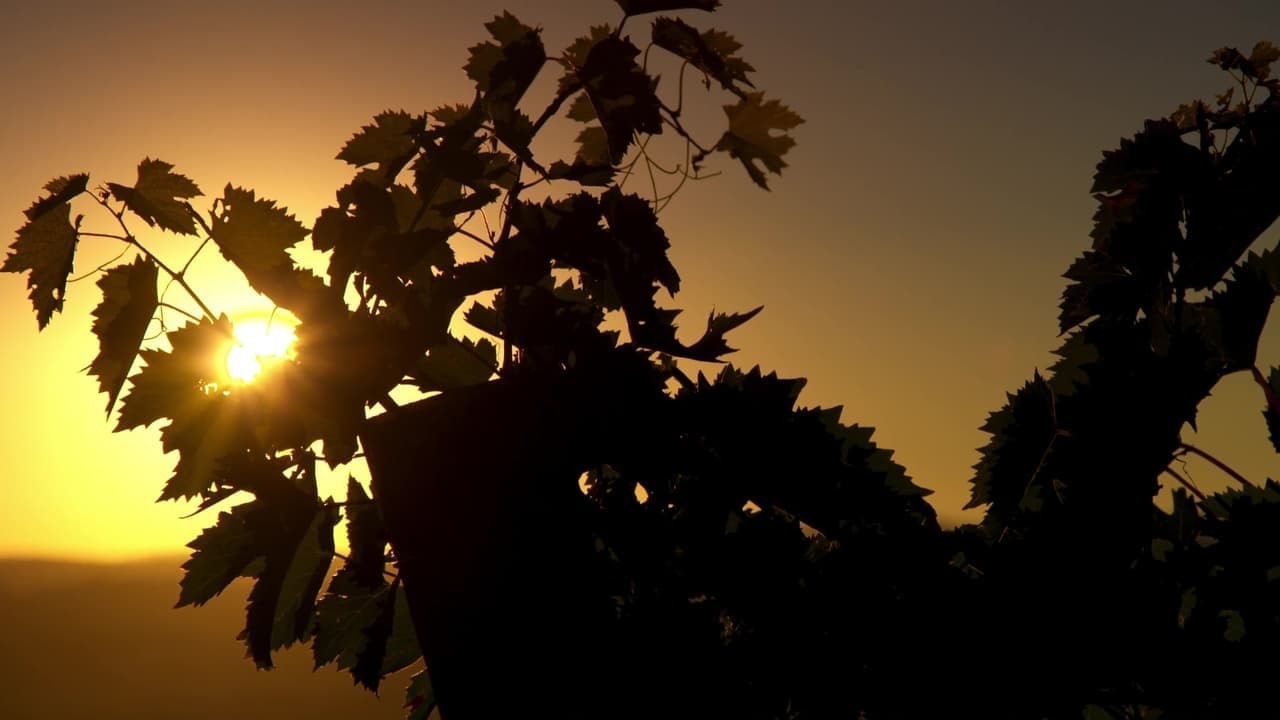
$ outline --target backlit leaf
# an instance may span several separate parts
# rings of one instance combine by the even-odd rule
[[[685,60],[717,81],[725,89],[744,97],[746,93],[738,85],[753,86],[746,76],[755,69],[735,54],[742,47],[728,34],[715,30],[699,31],[681,20],[663,17],[655,20],[652,33],[654,43]]]
[[[176,607],[191,605],[199,606],[221,593],[232,581],[241,576],[253,560],[261,555],[247,518],[254,508],[255,503],[246,503],[219,513],[216,524],[206,529],[186,546],[196,551],[183,565],[184,575],[180,583],[181,590]]]
[[[38,327],[42,329],[47,326],[54,312],[62,310],[68,276],[72,272],[74,255],[78,238],[77,228],[70,220],[70,205],[65,202],[50,205],[49,200],[62,194],[54,191],[50,197],[35,203],[26,212],[28,222],[17,231],[17,237],[0,271],[17,273],[28,272],[27,284],[30,299],[37,316]]]
[[[467,338],[456,338],[449,336],[445,341],[432,347],[426,357],[421,359],[412,373],[420,389],[425,392],[450,390],[486,382],[493,374],[497,365],[496,348],[488,339],[482,339],[477,342]]]
[[[138,257],[133,263],[115,267],[107,271],[97,282],[103,293],[103,299],[93,312],[95,319],[92,330],[99,343],[99,352],[88,368],[89,373],[98,378],[100,391],[109,395],[105,412],[110,414],[139,350],[158,303],[157,290],[158,266],[145,257]]]
[[[373,124],[365,126],[349,140],[336,157],[357,167],[376,164],[380,171],[397,170],[404,165],[416,150],[415,135],[425,130],[425,119],[421,117],[416,118],[402,111],[387,111],[375,116]]]
[[[202,194],[196,184],[183,175],[171,172],[174,165],[161,161],[145,158],[138,166],[138,179],[132,188],[109,182],[108,187],[114,197],[149,225],[183,234],[196,235],[196,223],[186,205],[186,200]]]
[[[427,720],[436,706],[436,698],[429,675],[425,669],[413,675],[406,689],[404,708],[410,710],[405,720]]]
[[[654,82],[635,61],[641,51],[628,40],[608,35],[591,45],[580,65],[575,65],[576,80],[585,90],[592,106],[607,136],[610,160],[614,165],[622,161],[636,133],[659,134],[662,130],[658,99],[654,93]]]
[[[538,29],[524,25],[507,11],[485,25],[497,43],[487,42],[471,47],[469,60],[465,67],[466,75],[476,82],[477,89],[483,93],[492,113],[502,118],[511,113],[542,67],[546,57]]]
[[[333,526],[337,518],[333,506],[320,506],[312,510],[292,504],[276,511],[270,522],[258,532],[258,540],[265,548],[265,565],[249,595],[245,639],[251,655],[260,668],[272,668],[271,652],[310,637],[316,598],[333,556]]]
[[[130,389],[122,401],[116,431],[151,425],[165,417],[172,421],[161,430],[162,446],[166,453],[177,449],[180,455],[175,471],[160,496],[161,500],[193,497],[207,491],[217,479],[221,459],[232,451],[245,447],[248,442],[248,429],[238,395],[223,394],[220,387],[227,382],[225,358],[233,336],[230,322],[224,316],[215,321],[206,320],[188,324],[165,335],[172,350],[142,350],[139,354],[145,366],[130,379]]]
[[[228,183],[221,200],[222,212],[213,216],[212,229],[213,239],[224,256],[240,268],[252,282],[254,276],[279,266],[294,264],[286,251],[303,240],[308,234],[308,229],[284,208],[265,198],[257,198],[254,191],[235,187]]]
[[[767,189],[766,171],[779,175],[786,164],[781,157],[795,145],[794,139],[785,132],[801,124],[804,119],[776,100],[764,101],[764,93],[747,93],[738,104],[723,106],[729,121],[729,128],[715,146],[715,150],[728,152],[730,156],[740,161],[753,181],[762,188]],[[774,131],[783,131],[780,135]]]

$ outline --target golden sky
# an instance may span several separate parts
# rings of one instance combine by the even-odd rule
[[[754,189],[739,168],[721,161],[724,176],[688,187],[662,214],[684,289],[675,301],[693,328],[710,309],[766,311],[732,336],[736,363],[810,378],[802,404],[845,405],[844,420],[878,427],[876,437],[927,488],[944,520],[976,519],[961,512],[985,417],[1037,368],[1050,364],[1062,270],[1087,246],[1094,203],[1087,191],[1100,152],[1179,104],[1223,90],[1222,75],[1203,61],[1215,47],[1280,39],[1280,5],[1273,0],[1151,3],[863,2],[853,0],[727,1],[721,11],[688,19],[728,31],[742,42],[757,85],[805,116],[785,173],[767,194]],[[133,182],[137,162],[147,156],[171,162],[213,196],[229,181],[276,200],[309,225],[351,173],[334,155],[353,131],[383,109],[423,110],[471,98],[462,70],[467,47],[484,39],[482,23],[503,9],[542,27],[550,51],[621,13],[610,0],[314,2],[76,2],[0,3],[0,220],[9,241],[44,182],[58,175],[89,171],[92,182]],[[0,275],[1,393],[6,409],[0,440],[0,555],[123,557],[175,552],[213,518],[178,519],[190,507],[152,503],[177,458],[161,454],[156,429],[112,435],[95,382],[81,372],[97,351],[88,329],[99,293],[92,278],[70,286],[65,313],[38,335],[21,275]],[[1202,406],[1198,443],[1258,481],[1274,467],[1260,414],[1262,400],[1246,376],[1233,376]],[[266,307],[222,272],[212,251],[198,263],[194,285],[215,288],[217,311],[245,312]],[[140,234],[164,257],[182,261],[188,240],[157,233]],[[116,250],[85,240],[76,270],[88,271]],[[1280,334],[1266,332],[1259,364],[1280,364]],[[1204,490],[1226,484],[1211,468],[1192,464],[1189,472]],[[633,19],[627,27],[638,40],[646,24]],[[714,109],[723,97],[689,97]]]

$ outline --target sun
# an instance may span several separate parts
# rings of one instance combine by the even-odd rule
[[[234,330],[236,344],[231,347],[226,356],[226,370],[234,380],[245,383],[252,382],[262,371],[264,363],[289,357],[295,337],[294,329],[289,324],[280,321],[249,320],[235,323]]]

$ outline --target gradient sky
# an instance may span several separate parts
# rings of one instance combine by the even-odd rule
[[[1272,0],[1245,2],[874,2],[726,0],[720,12],[687,18],[731,32],[742,42],[757,85],[805,116],[785,173],[767,194],[753,188],[738,167],[720,160],[724,176],[688,187],[662,215],[684,283],[676,301],[693,329],[710,309],[739,310],[765,304],[765,312],[732,336],[737,363],[810,378],[802,403],[845,406],[844,421],[871,425],[919,483],[938,491],[931,498],[945,520],[977,519],[960,511],[983,434],[977,429],[1010,391],[1052,360],[1062,271],[1087,245],[1094,202],[1087,192],[1099,153],[1180,104],[1224,89],[1226,77],[1203,61],[1215,47],[1280,39],[1280,5]],[[545,29],[544,40],[553,53],[593,24],[621,16],[610,0],[417,2],[96,2],[0,2],[0,221],[10,234],[47,179],[76,171],[129,185],[144,155],[169,161],[213,196],[229,181],[286,204],[308,226],[351,172],[333,156],[353,131],[384,108],[418,111],[470,99],[470,84],[460,70],[469,46],[484,39],[482,23],[504,8]],[[88,329],[99,292],[90,279],[71,286],[65,313],[38,335],[21,275],[0,276],[0,395],[7,409],[0,438],[0,555],[119,557],[175,552],[213,518],[179,520],[185,506],[152,503],[177,458],[161,454],[156,430],[111,435],[95,382],[81,372],[97,351]],[[1258,481],[1275,465],[1260,417],[1261,399],[1246,376],[1232,376],[1202,407],[1199,443]],[[213,252],[196,267],[221,309],[233,314],[264,309],[263,301],[226,279]],[[162,256],[181,261],[185,239],[140,232]],[[1268,329],[1259,364],[1280,364],[1280,335]],[[1226,485],[1211,468],[1192,464],[1188,471],[1204,490]],[[86,240],[77,273],[115,252]],[[648,31],[643,20],[627,26],[637,41]],[[724,97],[689,97],[715,110]]]

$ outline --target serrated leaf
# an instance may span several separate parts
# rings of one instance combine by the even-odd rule
[[[361,632],[361,638],[351,638],[347,647],[358,647],[353,664],[349,668],[352,678],[372,692],[377,692],[383,676],[408,666],[421,657],[408,613],[408,605],[400,580],[396,578],[378,594],[378,614],[372,623],[365,625]],[[408,626],[407,639],[404,625]]]
[[[764,101],[764,93],[747,93],[737,104],[723,106],[729,121],[729,128],[717,143],[715,150],[728,152],[731,157],[740,161],[753,181],[762,188],[767,189],[766,171],[779,175],[786,164],[781,157],[795,145],[794,139],[785,132],[803,123],[803,119],[777,100]],[[774,131],[783,131],[780,135]],[[756,163],[763,166],[763,171]]]
[[[275,201],[257,198],[254,191],[235,187],[228,184],[221,199],[222,213],[213,217],[212,230],[213,239],[224,256],[242,270],[252,283],[254,276],[282,265],[293,266],[287,250],[303,240],[309,231],[283,207],[277,207]]]
[[[339,592],[332,588],[318,603],[312,650],[316,670],[336,660],[338,670],[348,670],[355,666],[367,643],[367,630],[378,622],[389,587],[384,581],[380,587],[347,586]]]
[[[712,12],[721,5],[719,0],[615,0],[627,15],[636,15],[648,13],[690,9]]]
[[[94,320],[92,331],[99,341],[99,352],[88,368],[88,372],[99,379],[99,391],[109,395],[105,413],[109,416],[139,351],[158,304],[157,288],[158,266],[149,259],[140,256],[131,264],[117,266],[107,271],[98,281],[104,297],[93,312]]]
[[[17,233],[17,237],[0,271],[17,273],[28,272],[27,284],[30,300],[36,313],[39,330],[43,330],[48,324],[54,312],[61,312],[65,296],[67,280],[73,269],[73,262],[78,236],[77,228],[70,221],[70,205],[64,202],[53,206],[43,205],[38,200],[27,212],[28,221]]]
[[[422,658],[422,656],[412,619],[407,595],[402,583],[397,580],[393,584],[395,591],[391,606],[393,613],[391,629],[386,641],[381,670],[383,676],[402,670]]]
[[[681,20],[663,17],[655,20],[652,31],[653,42],[686,61],[717,81],[723,88],[743,97],[746,93],[739,85],[754,87],[746,75],[755,69],[735,54],[742,47],[731,35],[715,30],[699,31]]]
[[[402,111],[385,111],[374,117],[373,124],[364,126],[349,140],[338,154],[336,158],[357,167],[376,164],[382,172],[403,165],[416,150],[415,134],[425,129],[425,119],[416,118]]]
[[[494,307],[485,305],[475,302],[464,314],[464,319],[474,327],[496,337],[502,337],[505,332],[501,316]]]
[[[36,201],[26,212],[27,219],[35,219],[47,211],[70,201],[86,191],[88,179],[88,174],[75,174],[68,176],[61,176],[52,180],[45,184],[44,188],[50,195]]]
[[[202,195],[197,185],[185,176],[172,172],[173,164],[156,159],[145,158],[138,166],[138,177],[133,188],[113,183],[107,183],[112,195],[150,226],[155,226],[181,234],[197,235],[196,223],[186,206],[186,200]]]
[[[130,379],[130,389],[122,401],[116,431],[151,425],[166,417],[172,421],[161,430],[162,447],[167,452],[178,450],[181,457],[159,500],[193,497],[205,493],[219,476],[219,463],[231,451],[247,447],[249,434],[238,396],[223,394],[218,388],[227,381],[224,358],[233,336],[230,322],[223,316],[216,321],[206,320],[188,324],[166,335],[171,351],[143,350],[139,354],[145,366]]]
[[[539,29],[526,26],[507,11],[485,25],[497,43],[485,42],[472,47],[465,72],[476,84],[477,89],[483,94],[492,114],[505,117],[513,110],[540,70],[546,59]]]
[[[384,585],[385,555],[388,539],[379,507],[365,492],[362,486],[351,476],[348,480],[346,512],[348,543],[350,550],[349,557],[335,582],[340,586],[349,583],[372,588]]]
[[[413,675],[406,689],[404,708],[410,710],[405,720],[427,720],[437,704],[433,687],[428,672],[424,669]]]
[[[1038,481],[1043,482],[1042,471],[1058,430],[1053,390],[1037,371],[1016,393],[1008,394],[1005,406],[990,415],[981,429],[992,437],[981,451],[981,458],[975,466],[971,499],[966,505],[966,509],[992,504],[987,516],[1007,523],[1027,499],[1028,492]]]
[[[425,392],[450,390],[483,383],[492,376],[497,366],[496,346],[485,338],[477,342],[467,338],[455,338],[448,336],[445,341],[432,347],[426,357],[420,360],[412,374],[421,390]]]
[[[219,513],[215,525],[207,528],[186,546],[195,551],[182,567],[185,572],[180,584],[180,592],[176,607],[203,604],[219,594],[235,579],[242,576],[247,568],[259,555],[247,517],[254,503],[246,503],[235,507],[228,511]]]
[[[308,637],[311,631],[316,599],[333,556],[333,526],[337,518],[333,506],[321,506],[311,509],[295,506],[279,508],[268,521],[272,524],[258,531],[256,538],[265,550],[266,563],[249,595],[245,639],[251,655],[258,666],[265,669],[272,667],[271,652]]]
[[[1267,402],[1263,412],[1269,439],[1275,452],[1280,453],[1280,367],[1272,367],[1266,379],[1266,383],[1268,391],[1267,396]],[[1276,399],[1274,405],[1272,399]]]
[[[611,35],[593,41],[580,63],[570,60],[575,82],[584,89],[606,135],[610,163],[616,164],[622,161],[636,133],[659,134],[662,130],[659,102],[654,92],[655,81],[635,62],[641,51],[628,40]],[[568,53],[572,59],[574,54],[572,46]]]
[[[691,359],[707,361],[718,361],[721,356],[735,352],[735,348],[730,347],[725,339],[725,335],[732,330],[744,324],[763,310],[763,305],[744,313],[717,313],[713,310],[709,315],[706,330],[701,338],[693,344],[682,350],[680,354]]]

